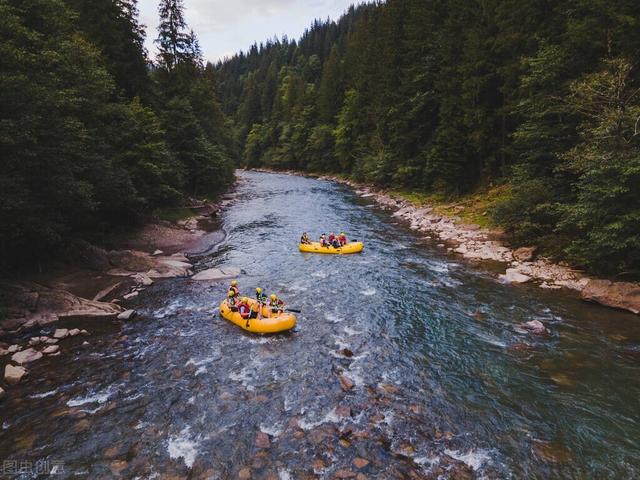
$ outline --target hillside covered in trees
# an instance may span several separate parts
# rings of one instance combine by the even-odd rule
[[[188,197],[215,195],[233,181],[232,142],[217,98],[213,65],[204,63],[195,33],[186,26],[181,0],[161,0],[159,9],[160,23],[156,40],[161,56],[152,64],[143,46],[145,30],[137,21],[136,0],[0,0],[0,248],[0,266],[35,261],[50,254],[74,237],[100,242],[104,233],[137,225],[157,208],[179,205]]]
[[[384,187],[440,194],[453,198],[494,185],[504,184],[506,194],[488,210],[495,223],[505,226],[515,244],[537,243],[546,252],[598,273],[640,275],[640,3],[634,0],[488,0],[391,0],[352,7],[339,21],[318,21],[297,41],[282,38],[261,43],[218,64],[216,70],[224,112],[234,119],[235,137],[243,149],[242,158],[246,166],[339,173]]]

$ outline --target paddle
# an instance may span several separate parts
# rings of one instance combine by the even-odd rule
[[[288,311],[296,313],[300,313],[302,312],[301,309],[285,308],[283,309],[286,311]]]

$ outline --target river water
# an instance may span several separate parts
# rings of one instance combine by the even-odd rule
[[[27,383],[11,390],[2,405],[1,460],[49,462],[69,478],[331,478],[361,473],[372,478],[638,478],[640,468],[640,320],[632,315],[589,305],[560,292],[546,292],[533,286],[502,286],[486,270],[450,256],[347,188],[325,181],[276,174],[242,173],[236,198],[224,212],[225,241],[197,260],[197,269],[226,265],[243,268],[239,288],[250,294],[256,285],[277,293],[293,307],[303,309],[291,334],[263,337],[248,334],[218,317],[217,306],[228,285],[179,279],[157,282],[132,304],[141,313],[137,320],[124,324],[89,324],[91,348],[82,347],[80,338],[61,342],[63,355],[34,363]],[[328,256],[298,253],[297,240],[304,229],[314,236],[332,229],[367,243],[362,255]],[[513,326],[532,319],[539,319],[551,330],[548,336],[519,335]],[[352,390],[341,388],[340,374],[354,381]]]

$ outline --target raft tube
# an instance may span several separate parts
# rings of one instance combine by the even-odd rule
[[[248,320],[248,327],[247,324],[247,319],[242,318],[239,312],[233,312],[225,299],[220,305],[220,315],[225,319],[231,322],[245,330],[250,332],[264,334],[281,332],[293,329],[296,324],[296,316],[287,312],[273,314],[269,308],[263,307],[261,317]],[[257,300],[249,299],[250,306],[253,306]]]
[[[303,252],[325,254],[345,254],[358,253],[362,251],[365,245],[361,242],[352,242],[348,243],[344,246],[336,248],[332,246],[326,247],[322,247],[319,242],[313,242],[309,244],[299,244],[299,250]]]

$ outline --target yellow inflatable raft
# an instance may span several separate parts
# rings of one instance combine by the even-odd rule
[[[261,317],[248,320],[248,327],[247,324],[247,319],[243,319],[240,313],[232,311],[226,300],[220,304],[220,316],[249,332],[265,334],[281,332],[289,330],[295,327],[296,323],[296,316],[290,313],[272,313],[269,308],[263,307]],[[256,301],[249,298],[249,302],[252,308]]]
[[[302,252],[314,253],[327,254],[345,254],[358,253],[362,251],[365,245],[361,242],[348,242],[344,247],[335,248],[332,246],[326,247],[322,247],[319,242],[313,242],[309,244],[299,244],[299,250]]]

